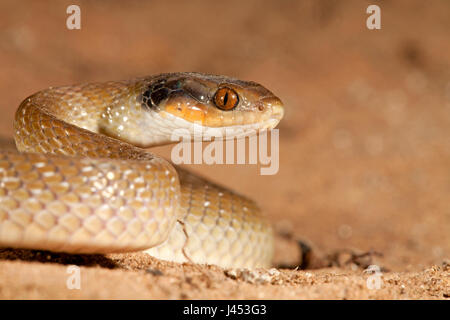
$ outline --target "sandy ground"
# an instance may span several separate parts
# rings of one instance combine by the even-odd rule
[[[10,299],[31,298],[234,299],[448,299],[450,295],[450,201],[450,40],[449,1],[439,0],[428,3],[421,1],[378,1],[382,11],[382,30],[371,31],[365,27],[367,1],[310,1],[283,2],[255,1],[209,1],[133,2],[79,2],[82,13],[82,30],[70,31],[65,28],[66,8],[71,2],[2,1],[0,5],[0,58],[2,70],[0,74],[1,111],[0,132],[2,149],[12,147],[12,123],[15,110],[25,97],[45,87],[82,82],[120,79],[171,71],[194,71],[223,74],[259,82],[272,89],[286,104],[286,116],[280,125],[280,162],[278,175],[260,176],[258,167],[249,165],[194,165],[189,168],[255,199],[275,226],[278,236],[275,266],[298,265],[299,254],[294,240],[300,239],[312,248],[305,269],[225,270],[216,267],[161,262],[139,253],[103,256],[73,256],[55,253],[4,249],[0,251],[0,298]],[[81,290],[67,290],[67,264],[81,266]],[[374,275],[364,271],[371,263],[380,266],[380,289],[371,289],[367,285]],[[160,155],[169,156],[170,147],[155,149]]]

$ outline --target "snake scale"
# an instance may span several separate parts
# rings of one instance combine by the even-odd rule
[[[258,207],[253,201],[174,165],[166,160],[147,151],[147,147],[171,143],[171,133],[180,128],[187,130],[195,137],[195,126],[201,125],[203,136],[229,139],[276,127],[284,112],[282,101],[264,87],[256,83],[227,77],[196,73],[168,73],[124,81],[85,84],[44,89],[30,96],[21,103],[15,115],[14,136],[18,152],[0,150],[0,247],[21,248],[73,253],[107,253],[144,251],[157,258],[174,261],[215,264],[224,267],[266,267],[270,265],[273,253],[273,238],[271,226],[262,216]]]

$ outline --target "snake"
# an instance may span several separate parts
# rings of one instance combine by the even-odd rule
[[[161,74],[127,80],[92,83],[46,88],[26,98],[17,109],[14,121],[14,138],[17,150],[0,150],[0,247],[16,249],[43,250],[73,254],[105,254],[141,251],[159,259],[183,263],[213,264],[222,267],[267,267],[271,265],[274,249],[273,228],[254,201],[154,154],[147,149],[153,146],[174,143],[173,134],[181,130],[192,140],[236,139],[274,128],[285,114],[282,101],[270,91],[258,83],[230,77],[191,72]]]

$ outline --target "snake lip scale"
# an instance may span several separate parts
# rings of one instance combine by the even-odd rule
[[[15,115],[14,134],[17,152],[0,151],[0,247],[22,248],[74,253],[105,253],[143,251],[157,258],[174,261],[214,264],[224,267],[270,267],[274,249],[272,229],[255,202],[248,198],[174,165],[143,148],[170,143],[171,134],[174,130],[182,128],[194,134],[194,124],[200,124],[206,133],[221,137],[225,131],[235,137],[252,134],[262,129],[273,129],[283,117],[284,109],[282,101],[260,84],[228,77],[189,72],[161,74],[124,81],[114,81],[48,88],[31,95],[21,103]]]

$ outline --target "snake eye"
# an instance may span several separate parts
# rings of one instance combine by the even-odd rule
[[[214,96],[214,102],[216,106],[220,109],[228,111],[234,109],[237,105],[239,102],[239,96],[234,90],[227,87],[223,87],[219,89],[218,89]]]

